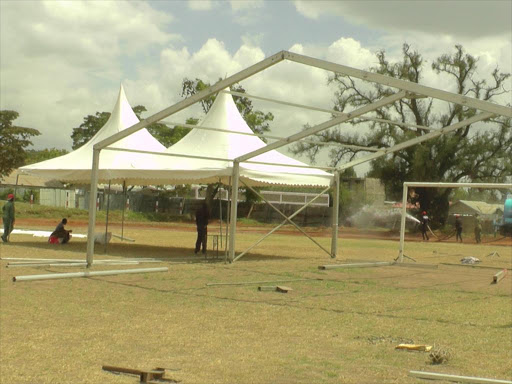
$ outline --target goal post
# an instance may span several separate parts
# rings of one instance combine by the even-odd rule
[[[498,189],[508,189],[512,190],[512,183],[502,183],[504,184],[496,183],[445,183],[441,182],[437,183],[429,182],[404,182],[403,187],[403,192],[401,216],[400,239],[400,246],[398,260],[399,264],[403,262],[404,254],[405,238],[406,210],[408,193],[409,187],[436,188],[475,188]]]

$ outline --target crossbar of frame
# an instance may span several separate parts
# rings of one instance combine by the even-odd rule
[[[178,126],[188,128],[210,131],[222,132],[241,135],[250,136],[275,140],[285,140],[286,138],[277,136],[252,133],[240,132],[217,128],[207,127],[183,123],[178,123],[166,121],[159,122],[167,126],[174,127]],[[371,147],[367,147],[350,144],[346,144],[330,142],[321,142],[314,140],[308,140],[302,139],[301,142],[306,143],[323,146],[330,146],[343,147],[355,149],[360,150],[365,150],[371,152],[379,151],[379,148]]]
[[[277,226],[274,228],[268,233],[261,238],[254,244],[237,256],[232,260],[233,262],[238,260],[242,257],[248,252],[259,244],[266,238],[283,226],[284,224],[292,219],[317,199],[324,193],[328,191],[331,187],[327,187],[311,200],[287,218]]]
[[[512,183],[451,183],[441,182],[437,183],[431,182],[403,182],[403,189],[402,206],[401,215],[400,240],[400,246],[398,260],[399,264],[403,262],[405,243],[405,231],[406,211],[406,207],[409,187],[439,188],[475,188],[498,189],[512,189]]]
[[[306,232],[297,224],[293,221],[287,217],[287,216],[271,203],[263,196],[253,188],[252,187],[248,185],[242,180],[243,184],[260,198],[274,210],[303,234],[330,256],[331,256],[331,252],[327,250],[313,238]]]
[[[342,116],[346,115],[346,113],[334,110],[294,103],[286,102],[286,101],[263,97],[245,93],[232,91],[222,91],[225,93],[241,97],[245,97],[260,100],[271,102],[278,104],[290,106],[305,109],[327,113],[337,116]],[[365,116],[359,118],[363,120],[380,122],[404,127],[407,128],[413,128],[425,130],[436,130],[436,128],[432,128],[420,125],[398,122],[391,120],[379,118],[369,117],[363,117]]]

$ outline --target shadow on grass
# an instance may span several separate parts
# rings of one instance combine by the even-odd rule
[[[114,256],[124,258],[136,259],[153,258],[160,259],[171,262],[176,261],[203,262],[224,262],[225,258],[224,252],[219,250],[218,257],[216,251],[209,251],[206,258],[202,253],[194,254],[193,248],[175,247],[167,247],[142,244],[115,243],[108,245],[106,253],[105,246],[97,244],[95,246],[95,256],[100,257]],[[73,252],[79,254],[85,259],[87,247],[86,242],[78,242],[59,245],[44,243],[37,241],[17,241],[13,245],[45,250],[68,252]],[[279,260],[283,260],[294,259],[290,256],[274,255],[268,255],[253,253],[249,253],[236,262]]]

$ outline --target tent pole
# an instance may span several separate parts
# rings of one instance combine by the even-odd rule
[[[406,209],[408,193],[408,186],[406,182],[404,182],[403,187],[403,196],[402,205],[401,216],[400,239],[399,261],[401,263],[403,262],[405,239],[405,229],[406,213]]]
[[[238,190],[239,180],[239,164],[238,160],[233,162],[232,197],[231,203],[230,222],[229,247],[229,258],[230,262],[234,262],[235,252],[235,239],[237,216]]]
[[[334,175],[334,197],[332,219],[332,230],[331,253],[331,258],[337,258],[337,243],[338,237],[339,215],[339,205],[340,183],[340,175],[337,170]]]
[[[93,157],[91,175],[91,180],[89,202],[89,222],[88,226],[87,247],[87,254],[86,258],[87,264],[87,268],[91,268],[93,263],[94,247],[94,236],[96,217],[96,204],[97,186],[99,170],[99,165],[100,149],[93,148]]]
[[[219,206],[219,225],[220,243],[221,241],[220,245],[222,248],[222,208],[221,191],[221,187],[219,186],[218,194]],[[219,184],[222,185],[221,183],[221,179],[219,177]],[[218,244],[217,245],[218,247]]]
[[[228,231],[230,224],[230,207],[232,191],[231,184],[232,181],[230,176],[228,179],[228,191],[227,208],[226,221],[225,246],[224,244],[225,250],[225,263],[227,263],[228,257],[228,240],[229,236]]]
[[[108,230],[109,212],[110,198],[110,194],[111,180],[109,180],[108,190],[107,201],[106,221],[105,234],[105,244],[104,251],[105,255],[107,251],[107,245],[108,241],[107,235],[108,237]]]
[[[126,204],[126,198],[127,194],[126,187],[126,181],[123,181],[123,189],[124,199],[122,211],[122,220],[121,237],[121,241],[125,240],[124,239],[124,219]]]

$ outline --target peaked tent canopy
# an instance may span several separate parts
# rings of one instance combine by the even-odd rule
[[[266,143],[256,136],[247,136],[254,134],[240,114],[230,94],[220,92],[205,118],[198,126],[202,127],[220,129],[230,132],[224,132],[201,129],[194,129],[178,142],[167,149],[165,153],[174,155],[199,156],[204,158],[194,158],[174,156],[155,156],[159,158],[157,167],[152,170],[148,169],[146,174],[147,178],[158,179],[164,178],[166,184],[214,183],[220,181],[227,185],[232,174],[233,159],[248,152],[265,147]],[[254,186],[275,185],[300,186],[315,186],[326,187],[330,185],[333,175],[319,169],[311,168],[306,164],[273,150],[251,159],[250,161],[277,164],[281,165],[240,163],[240,179],[248,185]],[[213,158],[222,160],[210,160],[205,158]]]
[[[93,145],[139,122],[137,117],[128,102],[122,85],[121,85],[117,101],[109,119],[105,125],[85,144],[71,153],[55,158],[19,168],[21,172],[36,176],[77,184],[90,184],[93,152]],[[153,156],[123,152],[105,151],[101,154],[99,166],[99,183],[106,183],[111,182],[120,184],[124,181],[131,185],[146,184],[144,172],[138,169],[135,164],[143,168],[152,168]],[[112,146],[116,148],[132,149],[159,152],[163,152],[166,148],[144,128],[124,138]]]

